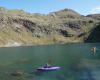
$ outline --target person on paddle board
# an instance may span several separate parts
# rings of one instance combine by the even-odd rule
[[[50,67],[51,60],[48,60],[48,64],[47,62],[43,67],[46,68],[50,68],[51,66]]]
[[[96,53],[96,49],[97,51],[96,47],[94,47],[90,50],[94,53]]]

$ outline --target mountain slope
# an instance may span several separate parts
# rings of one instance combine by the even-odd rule
[[[70,9],[66,9],[59,11],[50,13],[47,15],[36,13],[33,14],[27,13],[22,10],[8,10],[2,7],[0,9],[0,46],[5,46],[22,45],[26,45],[49,44],[60,43],[79,42],[83,42],[87,40],[89,35],[90,35],[93,30],[97,27],[96,25],[100,22],[99,19],[89,16],[85,16],[81,15],[78,13]]]

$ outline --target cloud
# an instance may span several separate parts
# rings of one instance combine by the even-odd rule
[[[93,8],[90,12],[92,14],[100,13],[100,6],[97,6]]]

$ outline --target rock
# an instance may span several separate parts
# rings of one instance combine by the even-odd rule
[[[9,42],[4,46],[7,47],[12,47],[21,46],[21,43],[15,42]]]
[[[23,74],[23,72],[19,70],[16,71],[10,74],[13,76],[22,76]]]

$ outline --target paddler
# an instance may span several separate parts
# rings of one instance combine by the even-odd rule
[[[97,49],[95,48],[97,47],[94,47],[90,50],[94,53],[95,53]]]

